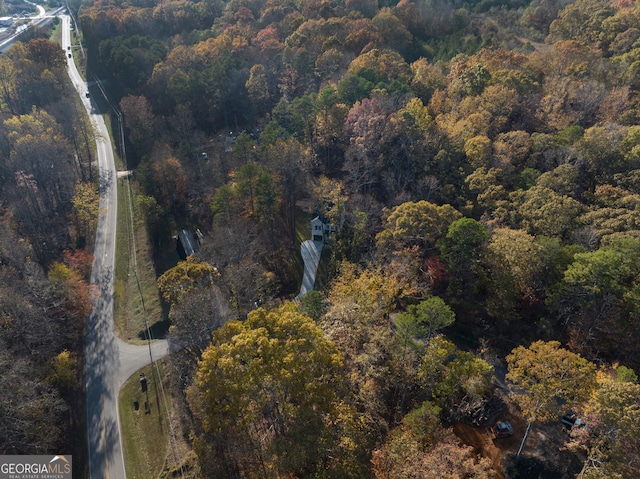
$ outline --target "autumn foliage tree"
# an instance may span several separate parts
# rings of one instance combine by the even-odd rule
[[[18,241],[14,231],[5,223],[4,238],[0,247],[0,274],[3,279],[0,285],[0,315],[2,322],[0,329],[0,366],[3,372],[0,381],[4,392],[0,401],[3,423],[0,439],[0,450],[4,454],[43,454],[63,444],[70,449],[75,449],[74,445],[65,438],[76,431],[81,420],[74,412],[74,408],[81,409],[79,385],[81,368],[77,367],[82,342],[84,322],[91,306],[91,298],[87,284],[79,273],[60,262],[52,264],[47,275],[44,269],[25,254],[29,251],[27,241]]]
[[[452,421],[462,419],[489,394],[493,367],[485,361],[471,353],[459,350],[452,342],[442,336],[435,336],[428,341],[421,352],[421,358],[417,371],[420,384],[428,393],[430,398],[442,411],[442,415]]]
[[[201,289],[209,287],[219,275],[217,268],[191,254],[185,261],[181,261],[174,267],[169,269],[158,278],[158,286],[162,294],[163,298],[171,304],[177,304],[191,291],[196,288]]]
[[[342,422],[339,403],[341,355],[313,321],[299,312],[292,303],[273,310],[259,309],[250,313],[245,322],[231,321],[214,333],[212,344],[203,354],[194,385],[188,392],[189,402],[194,413],[203,423],[194,445],[202,468],[208,475],[219,477],[228,469],[241,468],[247,478],[268,475],[299,474],[305,471],[315,471],[323,478],[342,471],[343,477],[354,477],[343,465],[349,454],[330,462],[329,470],[324,469],[329,455],[343,446],[328,440],[328,425]]]
[[[144,155],[148,155],[151,149],[157,129],[157,121],[147,98],[143,96],[139,96],[127,95],[120,102],[120,107],[123,113],[125,125],[128,134],[127,139],[131,144],[136,156],[136,161],[132,162],[128,167],[134,167]]]
[[[32,244],[37,255],[44,260],[50,260],[54,251],[60,252],[65,247],[66,225],[66,216],[70,212],[75,178],[72,154],[59,122],[49,113],[34,106],[31,113],[9,118],[4,123],[7,144],[5,172],[14,180],[7,183],[7,190],[4,195],[10,199],[15,216],[24,234],[32,239]],[[41,218],[50,218],[50,222],[43,222]]]
[[[519,405],[528,424],[518,455],[522,452],[532,426],[535,422],[552,420],[560,416],[575,405],[586,401],[595,387],[595,365],[578,355],[560,347],[560,343],[556,341],[536,341],[527,348],[520,346],[516,348],[506,357],[508,368],[507,379],[515,385],[513,399]]]
[[[345,262],[340,265],[340,273],[334,280],[329,289],[326,314],[319,320],[319,324],[343,355],[349,382],[353,391],[355,402],[378,428],[384,429],[390,416],[387,402],[393,403],[393,396],[406,387],[406,382],[412,381],[401,372],[404,362],[399,342],[390,329],[386,317],[394,310],[394,306],[403,289],[403,279],[384,274],[381,269],[363,270],[355,265]],[[401,363],[388,364],[389,357]],[[414,371],[408,374],[416,375]]]
[[[425,248],[432,246],[439,239],[450,224],[462,216],[457,210],[450,205],[439,206],[427,201],[422,200],[417,202],[406,202],[394,208],[388,212],[385,223],[385,227],[376,237],[379,249],[399,249],[403,247],[415,245]]]
[[[595,411],[601,421],[600,428],[590,431],[594,444],[600,439],[604,440],[601,451],[604,457],[604,461],[589,461],[584,464],[585,477],[595,477],[599,474],[619,474],[623,477],[633,477],[640,472],[638,461],[640,446],[638,438],[638,413],[636,405],[640,399],[640,385],[632,381],[613,381],[604,379],[598,386],[592,402]],[[600,432],[602,438],[598,437]]]
[[[77,181],[74,195],[72,199],[73,210],[77,219],[78,229],[79,236],[84,238],[90,242],[94,235],[97,226],[99,213],[99,193],[96,187],[91,183]]]
[[[59,307],[63,308],[62,312],[77,321],[81,327],[85,319],[88,315],[92,305],[92,297],[88,283],[75,271],[66,266],[65,264],[56,262],[51,265],[48,275],[51,282],[54,287],[55,295],[61,303],[51,304],[54,308]]]
[[[396,479],[431,478],[436,477],[450,479],[491,479],[495,476],[489,459],[476,455],[472,447],[460,444],[458,438],[449,430],[441,430],[437,431],[439,438],[430,443],[422,444],[422,438],[417,431],[412,431],[408,426],[403,426],[391,432],[387,441],[383,446],[373,451],[372,461],[374,477],[378,479]]]

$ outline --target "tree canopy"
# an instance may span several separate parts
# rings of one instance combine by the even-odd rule
[[[322,330],[308,317],[299,313],[294,304],[286,304],[278,309],[269,311],[259,309],[249,314],[245,322],[230,321],[214,333],[211,346],[204,352],[198,368],[195,384],[189,392],[189,402],[201,421],[204,433],[213,436],[215,442],[226,440],[235,463],[244,468],[264,468],[278,474],[293,473],[311,469],[321,472],[323,463],[336,445],[325,442],[328,424],[338,420],[339,408],[340,372],[343,360],[336,347],[324,337]],[[219,466],[214,462],[201,464],[204,470],[215,471]],[[249,455],[242,454],[250,443]]]
[[[569,409],[574,405],[586,401],[595,387],[595,365],[578,355],[560,347],[560,343],[556,341],[536,341],[527,348],[520,346],[506,357],[509,371],[507,377],[515,386],[514,398],[520,406],[529,422],[552,419],[559,416],[560,412]]]

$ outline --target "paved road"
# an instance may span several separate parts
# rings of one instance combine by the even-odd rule
[[[126,479],[121,439],[118,406],[118,393],[123,383],[136,371],[151,362],[151,353],[156,360],[168,353],[167,341],[158,341],[148,346],[133,346],[118,339],[114,333],[113,300],[115,242],[117,210],[117,188],[115,163],[109,133],[96,105],[87,95],[88,87],[78,72],[72,57],[67,59],[69,76],[76,88],[88,113],[95,132],[98,165],[100,170],[100,214],[97,228],[91,282],[96,288],[98,295],[87,323],[86,350],[86,381],[88,441],[90,472],[91,479]],[[70,18],[63,14],[62,45],[65,52],[69,52],[70,38]]]

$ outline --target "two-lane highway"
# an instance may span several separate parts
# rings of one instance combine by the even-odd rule
[[[95,133],[97,157],[100,173],[100,211],[96,237],[91,283],[96,287],[97,297],[87,323],[86,346],[86,380],[88,447],[91,479],[126,479],[121,439],[118,406],[118,393],[125,380],[137,370],[150,363],[150,354],[155,360],[169,353],[167,341],[157,341],[148,346],[133,346],[122,341],[114,334],[113,297],[117,209],[117,186],[115,162],[109,132],[96,104],[90,99],[88,86],[78,72],[71,53],[70,17],[62,14],[62,48],[66,51],[69,75],[87,111]]]

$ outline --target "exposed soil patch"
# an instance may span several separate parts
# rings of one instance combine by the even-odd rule
[[[563,446],[568,437],[567,430],[561,425],[560,421],[547,423],[535,423],[532,429],[521,459],[517,465],[513,460],[519,448],[527,426],[526,422],[517,411],[505,410],[498,418],[494,418],[485,427],[481,427],[459,422],[452,425],[455,434],[464,444],[474,447],[475,451],[479,454],[490,459],[499,479],[508,479],[512,477],[544,477],[549,479],[573,477],[577,464],[573,455],[563,450]],[[512,424],[514,432],[512,436],[492,439],[487,429],[500,421],[507,421]]]
[[[514,434],[509,437],[497,438],[493,439],[487,430],[489,426],[493,426],[495,422],[490,424],[485,427],[479,427],[464,423],[457,423],[453,424],[453,430],[457,437],[465,444],[474,447],[476,452],[491,460],[494,469],[498,474],[498,479],[503,479],[506,477],[503,472],[503,458],[511,453],[516,454],[526,427],[526,425],[521,418],[507,411],[498,419],[501,421],[509,421],[512,425],[514,429]]]

